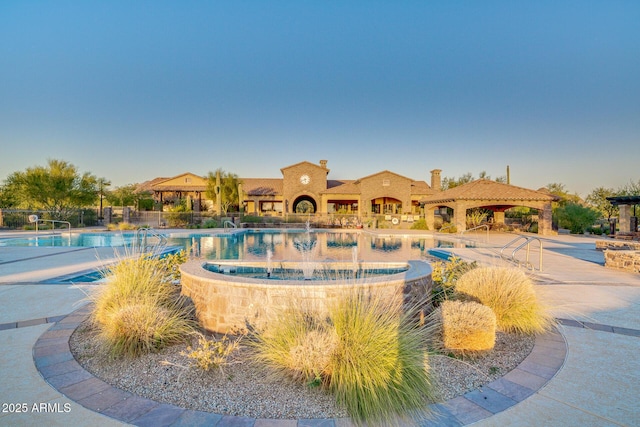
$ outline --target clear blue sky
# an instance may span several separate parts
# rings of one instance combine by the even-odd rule
[[[640,1],[348,1],[50,1],[4,0],[0,4],[0,181],[13,172],[46,163],[49,158],[67,160],[83,171],[112,180],[113,187],[188,172],[203,174],[221,167],[242,177],[281,177],[280,168],[302,161],[328,160],[332,179],[355,179],[387,169],[417,180],[429,180],[429,170],[439,168],[445,178],[486,171],[491,177],[504,175],[509,164],[513,184],[535,189],[557,182],[584,196],[598,186],[617,188],[640,179]]]

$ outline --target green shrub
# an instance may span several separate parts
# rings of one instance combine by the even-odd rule
[[[202,228],[216,228],[218,227],[218,223],[216,220],[212,219],[207,219],[201,224]]]
[[[447,353],[452,353],[457,356],[474,356],[494,348],[496,336],[496,316],[490,307],[471,301],[444,301],[439,307],[434,310],[432,317],[438,332],[434,336],[434,347],[440,351]]]
[[[553,320],[547,309],[539,300],[536,294],[533,283],[523,272],[515,268],[491,267],[482,267],[471,270],[460,277],[457,281],[455,287],[456,292],[476,300],[492,309],[496,315],[497,329],[506,332],[514,332],[531,334],[544,332],[552,326]]]
[[[429,229],[427,225],[426,220],[422,218],[417,221],[413,222],[411,229],[422,230],[429,230]]]
[[[437,306],[441,301],[453,298],[455,291],[455,284],[459,277],[478,266],[477,261],[469,262],[465,261],[458,257],[453,256],[447,261],[436,261],[431,263],[432,267],[432,275],[433,285],[432,300],[433,304]]]
[[[568,203],[564,206],[556,209],[553,215],[555,220],[560,228],[564,228],[569,229],[571,233],[578,234],[582,234],[586,229],[594,224],[598,217],[598,212],[591,208],[582,206],[575,203]]]

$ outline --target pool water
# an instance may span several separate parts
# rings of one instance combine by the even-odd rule
[[[165,235],[167,246],[182,248],[189,254],[208,260],[231,260],[264,261],[270,251],[273,260],[300,260],[302,256],[301,247],[308,246],[314,260],[352,261],[354,254],[358,259],[389,261],[403,261],[430,256],[429,250],[435,248],[467,247],[468,245],[442,240],[432,237],[382,236],[364,232],[315,230],[308,234],[305,230],[242,230],[234,233],[215,234],[197,233],[169,233]],[[104,233],[80,233],[49,235],[17,239],[0,239],[0,246],[75,247],[120,247],[131,246],[136,238],[135,232],[106,232]]]
[[[301,280],[305,279],[304,272],[299,268],[289,268],[277,267],[273,268],[224,264],[216,263],[205,263],[203,267],[209,271],[220,274],[246,278],[278,280]],[[344,268],[338,268],[327,270],[320,268],[316,269],[309,280],[349,280],[365,278],[370,278],[402,273],[408,270],[410,266],[406,265],[404,267],[366,268],[358,268],[354,269]]]

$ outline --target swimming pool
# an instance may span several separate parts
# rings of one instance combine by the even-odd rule
[[[248,229],[225,233],[207,233],[173,232],[164,234],[167,246],[183,248],[188,254],[208,260],[264,260],[270,251],[274,260],[299,260],[301,255],[297,243],[304,239],[311,239],[314,247],[313,257],[318,260],[351,260],[356,250],[359,259],[389,261],[417,259],[430,255],[429,250],[435,248],[468,247],[468,244],[444,240],[430,236],[384,235],[358,231],[313,230],[309,235],[304,229],[272,230],[256,230]],[[75,247],[123,247],[132,245],[136,237],[136,232],[109,232],[99,233],[79,233],[48,235],[26,238],[14,238],[0,239],[0,246]]]

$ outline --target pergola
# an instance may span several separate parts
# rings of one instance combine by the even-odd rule
[[[636,206],[640,204],[640,195],[633,196],[623,196],[607,197],[607,200],[613,205],[619,207],[619,226],[620,232],[625,232],[636,233],[638,230],[638,219],[636,215]],[[630,214],[632,205],[633,207],[633,215]]]
[[[425,208],[425,215],[428,227],[434,230],[435,216],[435,210],[440,207],[448,207],[454,210],[454,223],[458,231],[466,231],[466,214],[468,209],[477,208],[484,208],[494,211],[494,223],[504,223],[505,211],[510,208],[518,206],[530,207],[539,211],[538,233],[544,235],[552,234],[552,202],[560,199],[556,196],[544,191],[537,191],[484,179],[479,179],[469,183],[440,192],[420,200]]]

